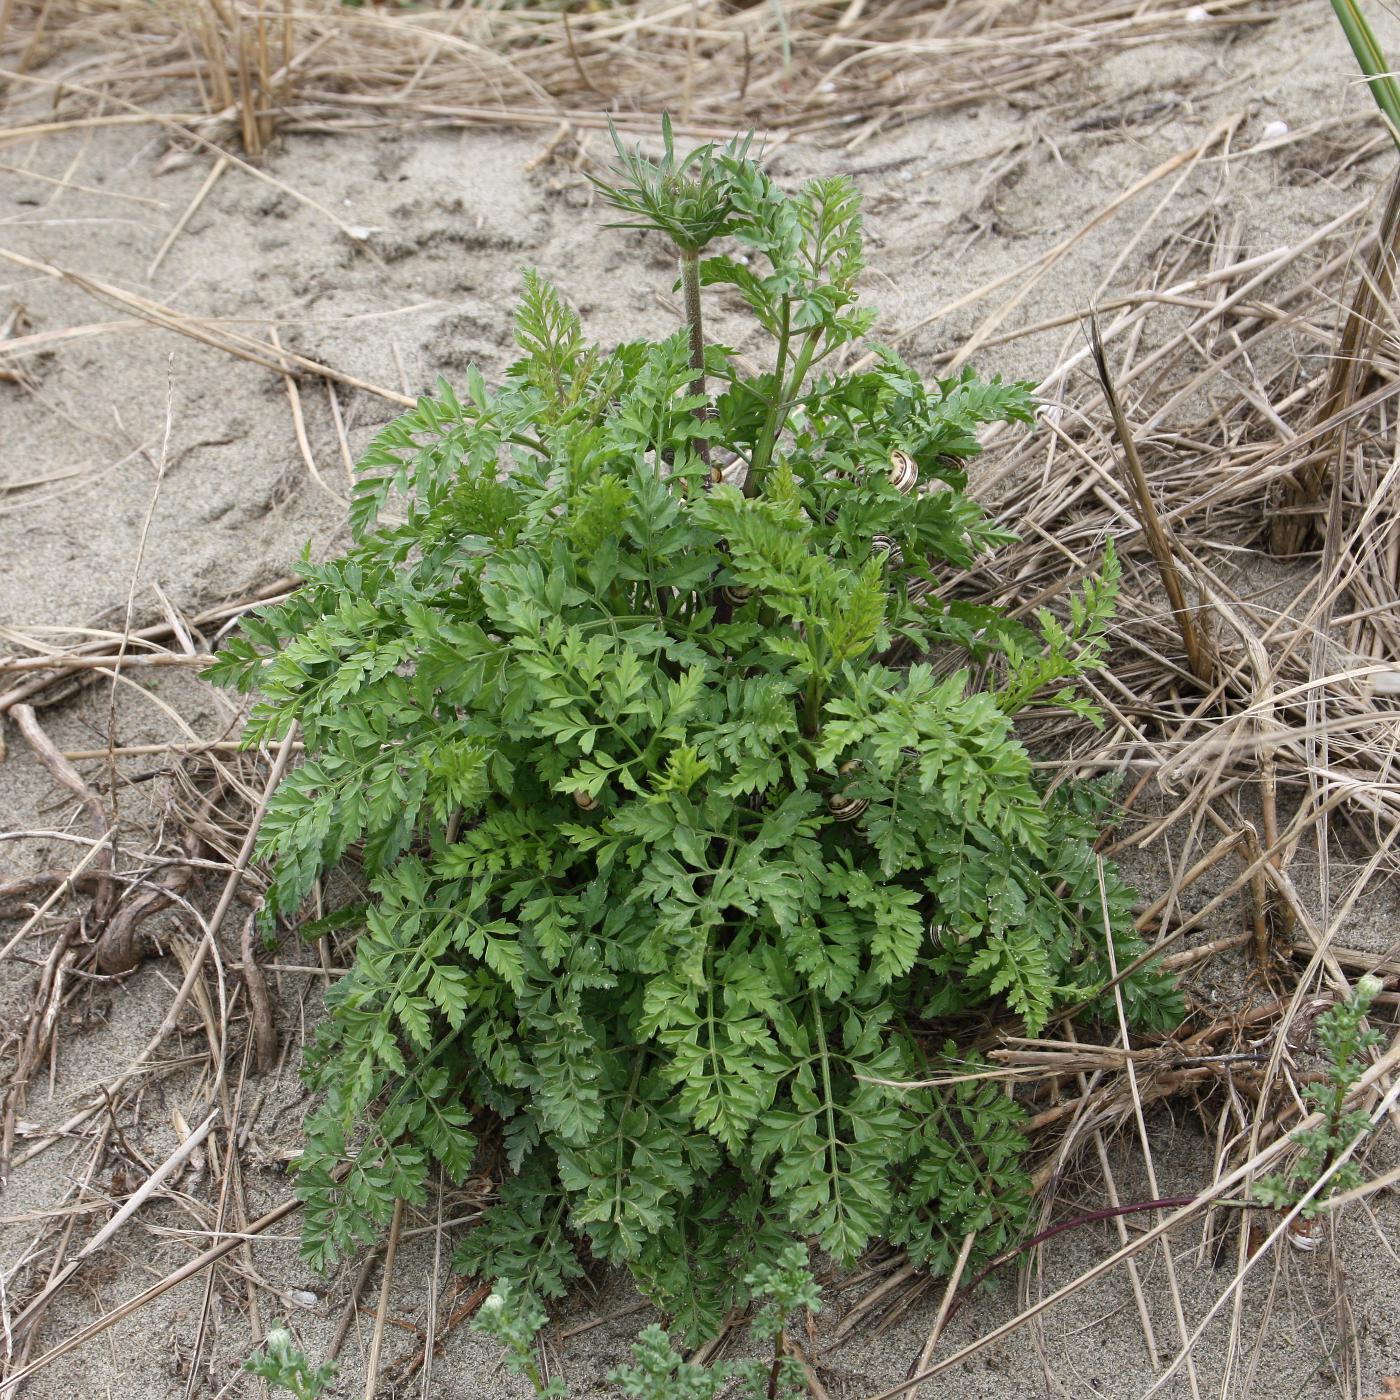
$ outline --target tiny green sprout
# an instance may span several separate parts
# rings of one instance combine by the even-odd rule
[[[686,1361],[676,1354],[664,1329],[654,1324],[644,1330],[632,1345],[632,1365],[618,1367],[606,1377],[629,1400],[713,1400],[728,1379],[728,1368],[721,1366],[710,1368]]]
[[[546,1382],[541,1373],[534,1341],[547,1320],[544,1308],[534,1295],[511,1279],[501,1279],[482,1304],[473,1325],[476,1331],[499,1342],[505,1349],[504,1361],[508,1370],[529,1380],[537,1395],[548,1400],[562,1400],[566,1392],[560,1380]]]
[[[1317,1041],[1326,1061],[1324,1082],[1306,1085],[1303,1098],[1324,1116],[1320,1126],[1295,1133],[1294,1140],[1303,1151],[1284,1171],[1256,1182],[1256,1196],[1262,1204],[1284,1211],[1293,1208],[1355,1142],[1373,1127],[1368,1113],[1359,1109],[1347,1110],[1346,1103],[1364,1073],[1366,1054],[1381,1042],[1380,1032],[1364,1026],[1366,1015],[1384,986],[1378,977],[1368,974],[1359,980],[1351,997],[1336,1004],[1317,1020]],[[1309,1219],[1320,1211],[1326,1199],[1359,1187],[1364,1181],[1362,1169],[1352,1158],[1335,1167],[1325,1186],[1302,1207],[1301,1215]]]
[[[729,1382],[734,1382],[733,1400],[793,1400],[811,1394],[802,1365],[789,1354],[783,1338],[790,1319],[802,1307],[814,1312],[820,1308],[820,1290],[809,1274],[806,1248],[793,1243],[780,1252],[775,1263],[759,1265],[744,1277],[755,1301],[764,1300],[751,1322],[751,1335],[772,1345],[774,1354],[769,1366],[751,1359],[707,1368],[685,1361],[675,1353],[664,1330],[654,1325],[646,1329],[633,1344],[633,1365],[616,1369],[607,1377],[630,1400],[713,1400]]]
[[[330,1363],[314,1368],[297,1345],[290,1330],[278,1321],[267,1334],[262,1352],[244,1362],[244,1370],[267,1381],[271,1385],[287,1391],[298,1400],[318,1400],[330,1384],[337,1369]]]
[[[747,1275],[745,1280],[756,1296],[767,1300],[754,1317],[751,1327],[754,1336],[772,1342],[774,1353],[761,1393],[764,1397],[797,1397],[808,1393],[805,1373],[800,1363],[786,1351],[785,1334],[790,1320],[801,1308],[815,1313],[821,1306],[820,1289],[809,1273],[807,1249],[794,1243],[782,1251],[775,1264],[761,1264]]]

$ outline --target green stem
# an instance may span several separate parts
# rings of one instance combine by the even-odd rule
[[[705,344],[701,304],[699,270],[699,256],[697,251],[681,250],[680,261],[685,314],[689,331],[691,367],[698,373],[692,383],[692,389],[695,394],[705,393],[705,365],[704,356]]]
[[[690,348],[690,363],[695,375],[691,383],[692,394],[703,396],[706,392],[705,359],[705,341],[702,313],[698,250],[680,249],[680,263],[685,313],[689,332]],[[698,443],[698,454],[703,462],[709,464],[709,445],[701,439]],[[696,413],[697,418],[703,419],[709,416],[707,408],[703,406]]]
[[[799,396],[823,334],[819,326],[808,331],[797,355],[790,378],[785,377],[789,332],[788,325],[789,307],[785,301],[779,350],[780,354],[776,375],[778,390],[776,398],[770,405],[763,429],[755,448],[745,486],[745,495],[750,496],[757,494],[767,471],[790,409]]]
[[[826,663],[825,646],[819,636],[814,639],[813,672],[809,677],[806,687],[803,722],[803,734],[809,739],[814,739],[819,731],[822,705],[824,700],[824,690],[822,670]]]
[[[786,377],[791,331],[790,324],[791,298],[784,295],[773,379],[774,395],[769,404],[763,427],[754,449],[744,488],[744,495],[750,498],[757,494],[761,474],[766,471],[781,425],[781,419],[785,397]]]
[[[814,739],[818,733],[822,699],[820,683],[818,677],[814,675],[809,678],[806,690],[803,725],[803,735],[809,739]]]
[[[774,1354],[770,1369],[766,1392],[767,1400],[776,1400],[778,1384],[781,1372],[781,1365],[784,1353],[786,1317],[786,1311],[780,1313],[780,1326],[774,1341]]]
[[[1363,73],[1372,96],[1387,122],[1393,139],[1400,145],[1400,86],[1391,72],[1378,42],[1357,0],[1332,0],[1333,9]]]

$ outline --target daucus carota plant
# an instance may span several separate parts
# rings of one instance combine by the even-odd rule
[[[263,1349],[244,1363],[243,1370],[268,1382],[271,1386],[286,1391],[296,1400],[319,1400],[335,1377],[335,1366],[328,1364],[315,1368],[296,1344],[291,1332],[279,1322],[273,1325],[266,1338]]]
[[[419,1200],[436,1165],[460,1179],[478,1158],[501,1175],[498,1200],[462,1243],[460,1267],[510,1279],[519,1296],[558,1295],[580,1271],[579,1248],[620,1264],[686,1333],[710,1330],[796,1237],[814,1237],[841,1262],[883,1237],[944,1268],[969,1230],[987,1257],[1013,1241],[1027,1209],[1019,1108],[986,1080],[901,1090],[968,1059],[949,1038],[976,1017],[1008,1015],[1034,1035],[1059,1008],[1100,999],[1111,972],[1139,954],[1126,888],[1111,875],[1102,901],[1091,846],[1108,797],[1096,787],[1044,789],[1012,727],[1017,713],[1043,703],[1086,709],[1072,682],[1100,658],[1117,575],[1113,554],[1062,619],[1027,627],[987,609],[930,598],[931,584],[1006,540],[963,490],[979,423],[1031,420],[1027,388],[963,375],[930,386],[887,348],[861,373],[828,368],[872,321],[855,303],[862,262],[860,199],[849,179],[821,179],[784,194],[740,145],[677,157],[669,146],[659,165],[630,154],[609,198],[638,224],[685,236],[702,286],[727,286],[765,337],[756,374],[720,344],[701,345],[709,393],[699,393],[690,333],[601,350],[551,286],[527,272],[516,331],[521,357],[494,391],[471,371],[461,398],[446,385],[382,432],[361,464],[350,553],[327,564],[302,563],[303,588],[245,625],[216,667],[221,678],[261,693],[247,737],[265,743],[301,726],[307,757],[276,793],[261,838],[273,871],[265,919],[294,921],[316,878],[354,852],[370,898],[338,919],[359,925],[353,968],[335,984],[305,1075],[319,1093],[299,1171],[307,1255],[326,1266],[387,1223],[397,1197]],[[1180,1007],[1165,977],[1142,969],[1122,989],[1137,1025],[1172,1025]],[[735,464],[743,486],[712,482],[704,451]],[[723,236],[745,259],[705,246]],[[404,520],[380,520],[395,497]]]
[[[1339,1157],[1372,1127],[1369,1115],[1362,1109],[1348,1109],[1347,1103],[1365,1071],[1367,1053],[1383,1040],[1380,1032],[1365,1025],[1366,1017],[1382,985],[1379,979],[1370,974],[1361,978],[1349,998],[1334,1005],[1317,1019],[1316,1037],[1325,1062],[1323,1083],[1308,1083],[1303,1090],[1304,1100],[1323,1117],[1317,1128],[1298,1132],[1294,1138],[1301,1150],[1285,1171],[1260,1180],[1255,1184],[1256,1199],[1279,1210],[1290,1210],[1327,1174]],[[1351,1159],[1337,1165],[1322,1189],[1303,1204],[1301,1214],[1308,1219],[1317,1214],[1329,1197],[1359,1187],[1365,1179],[1360,1164]]]

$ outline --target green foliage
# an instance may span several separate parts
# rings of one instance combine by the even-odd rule
[[[1374,100],[1393,139],[1400,146],[1400,87],[1358,0],[1332,0],[1333,10],[1364,75]]]
[[[1281,1210],[1291,1210],[1319,1181],[1343,1153],[1372,1128],[1370,1117],[1363,1109],[1348,1110],[1345,1104],[1366,1070],[1366,1054],[1382,1041],[1381,1032],[1364,1026],[1366,1016],[1382,986],[1378,978],[1369,975],[1360,979],[1351,997],[1336,1004],[1317,1019],[1317,1042],[1325,1060],[1325,1082],[1305,1085],[1302,1095],[1311,1108],[1324,1114],[1318,1127],[1297,1132],[1293,1139],[1302,1150],[1283,1172],[1255,1182],[1255,1195],[1262,1204]],[[1304,1204],[1300,1214],[1311,1219],[1329,1197],[1355,1189],[1365,1182],[1361,1166],[1352,1158],[1336,1167],[1323,1189]]]
[[[773,1357],[769,1365],[753,1359],[721,1364],[708,1369],[682,1360],[673,1350],[664,1330],[654,1325],[644,1330],[633,1347],[633,1364],[616,1369],[608,1378],[630,1400],[711,1400],[732,1382],[735,1388],[725,1393],[738,1400],[796,1400],[810,1393],[801,1365],[787,1351],[782,1342],[789,1320],[803,1308],[812,1313],[821,1309],[820,1290],[810,1276],[805,1248],[789,1244],[771,1264],[762,1264],[747,1274],[744,1282],[760,1305],[749,1323],[752,1337],[771,1346]]]
[[[694,253],[732,229],[733,210],[726,168],[745,159],[752,139],[734,140],[721,153],[708,143],[680,158],[676,155],[669,115],[662,115],[663,152],[658,160],[649,159],[639,147],[627,150],[610,121],[609,127],[619,160],[612,182],[590,176],[605,202],[631,218],[612,227],[664,230],[681,252]]]
[[[296,1346],[291,1332],[279,1322],[275,1322],[267,1335],[263,1351],[245,1362],[243,1370],[287,1391],[297,1400],[319,1400],[333,1380],[336,1368],[330,1363],[314,1369],[304,1354]]]
[[[644,1330],[633,1345],[631,1364],[618,1367],[606,1377],[629,1400],[714,1400],[732,1381],[736,1388],[727,1392],[735,1400],[798,1400],[809,1393],[802,1367],[787,1351],[782,1341],[789,1321],[799,1310],[818,1311],[821,1305],[820,1290],[810,1276],[805,1248],[789,1244],[771,1264],[760,1264],[744,1279],[759,1307],[751,1320],[751,1335],[772,1347],[772,1363],[749,1360],[720,1364],[710,1368],[683,1360],[673,1349],[666,1330],[654,1324]],[[535,1340],[547,1317],[537,1299],[507,1278],[485,1301],[473,1325],[476,1330],[502,1343],[507,1369],[530,1380],[538,1396],[566,1400],[568,1390],[561,1379],[544,1382],[536,1357]]]
[[[529,1380],[538,1395],[546,1400],[562,1400],[567,1395],[563,1383],[557,1379],[545,1382],[540,1371],[535,1349],[535,1338],[548,1318],[536,1295],[509,1279],[502,1279],[495,1289],[483,1302],[474,1321],[474,1329],[497,1341],[504,1347],[504,1359],[508,1370]]]
[[[859,372],[824,368],[872,319],[856,302],[861,204],[849,180],[820,180],[784,195],[738,146],[665,162],[706,189],[707,208],[750,257],[706,259],[705,281],[732,286],[768,335],[769,366],[751,374],[722,346],[705,350],[712,395],[697,393],[686,333],[604,352],[586,342],[577,316],[541,278],[528,275],[516,333],[522,356],[495,391],[469,372],[463,399],[446,386],[382,431],[366,456],[354,501],[355,546],[338,561],[302,564],[303,588],[247,623],[214,668],[222,680],[260,693],[246,736],[265,743],[300,725],[308,756],[275,794],[260,842],[273,871],[266,919],[294,919],[317,876],[354,852],[370,886],[351,971],[335,985],[305,1073],[319,1095],[299,1173],[308,1257],[325,1266],[384,1227],[398,1198],[421,1202],[429,1173],[467,1174],[482,1136],[507,1169],[499,1202],[462,1245],[462,1267],[509,1278],[524,1296],[558,1296],[579,1270],[575,1247],[623,1265],[686,1335],[703,1334],[770,1280],[794,1237],[812,1237],[843,1263],[883,1236],[942,1268],[966,1229],[990,1252],[1016,1237],[1027,1214],[1018,1107],[989,1087],[897,1088],[956,1067],[943,1041],[955,1018],[1009,1016],[1034,1035],[1060,1010],[1100,998],[1112,968],[1138,956],[1128,891],[1110,871],[1102,901],[1092,845],[1110,797],[1094,786],[1045,791],[1013,726],[1028,705],[1081,703],[1066,687],[1100,658],[1117,575],[1112,555],[1063,620],[1043,614],[1035,627],[927,594],[929,585],[1007,540],[963,489],[981,423],[1031,420],[1027,387],[961,376],[929,385],[887,348]],[[1168,980],[1144,969],[1123,988],[1135,1024],[1169,1029],[1181,1012]],[[739,459],[744,486],[711,485],[703,448]],[[653,181],[645,220],[691,209]],[[927,660],[896,666],[895,644]],[[379,523],[393,498],[402,522]]]

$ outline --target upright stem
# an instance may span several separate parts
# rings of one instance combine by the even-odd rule
[[[775,379],[776,395],[770,402],[764,425],[754,449],[749,475],[745,487],[745,495],[754,496],[766,474],[779,438],[786,423],[788,412],[799,396],[822,335],[819,327],[808,331],[797,353],[791,378],[786,373],[790,335],[788,319],[789,309],[785,303]]]
[[[766,1393],[768,1400],[776,1400],[785,1346],[786,1311],[780,1314],[780,1326],[774,1341],[774,1354],[770,1368]]]
[[[691,367],[696,373],[691,385],[692,393],[703,396],[706,391],[705,362],[705,341],[702,316],[698,250],[681,249],[680,262],[686,320],[689,330]],[[708,465],[710,460],[708,443],[701,439],[698,444],[698,456]],[[697,417],[704,419],[709,416],[707,408],[703,406],[697,412]],[[718,480],[719,476],[712,467],[711,480]]]
[[[692,382],[693,393],[701,394],[705,392],[704,353],[705,345],[701,305],[698,251],[682,250],[680,256],[686,320],[689,330],[692,368],[697,371],[697,377]]]

